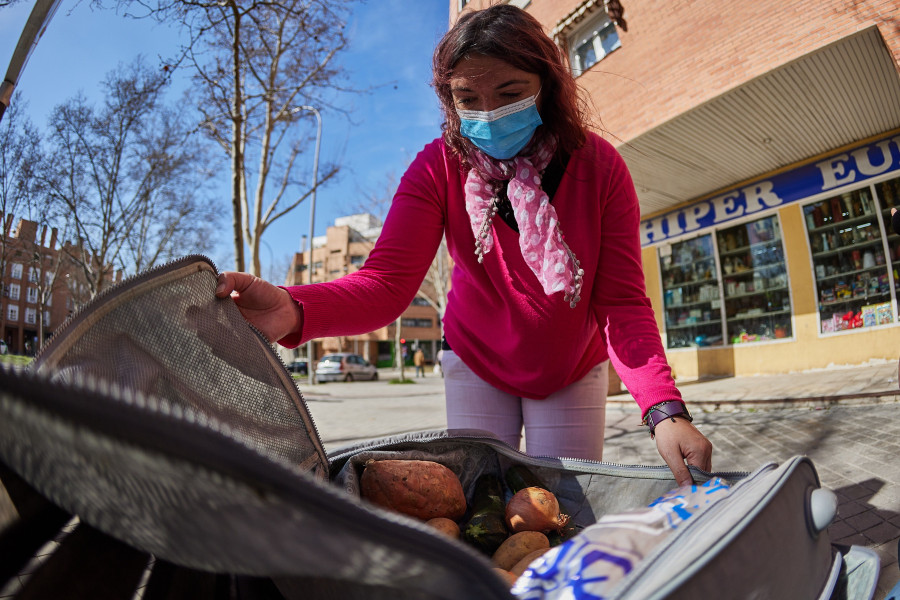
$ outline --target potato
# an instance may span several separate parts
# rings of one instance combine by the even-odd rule
[[[535,531],[523,531],[514,534],[507,538],[500,546],[493,555],[492,560],[495,566],[505,570],[509,570],[513,567],[523,558],[534,551],[542,549],[546,550],[550,547],[548,538],[545,534]]]
[[[530,563],[547,552],[550,548],[542,548],[534,551],[525,556],[514,566],[510,570],[516,577],[521,576],[527,569]]]
[[[494,571],[506,581],[511,588],[517,579],[517,576],[507,570],[495,567],[494,566]]]
[[[374,504],[426,521],[436,517],[444,517],[454,520],[461,518],[466,510],[466,500],[460,481],[453,471],[437,462],[420,460],[373,460],[366,465],[361,478],[361,496]]]
[[[460,536],[460,529],[457,523],[454,521],[445,517],[436,517],[425,522],[436,529],[440,532],[445,534],[454,539],[458,539]]]

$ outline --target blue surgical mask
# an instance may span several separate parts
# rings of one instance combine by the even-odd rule
[[[478,148],[493,158],[501,160],[512,158],[529,143],[537,127],[543,123],[535,105],[536,94],[523,100],[504,106],[492,111],[456,110],[461,120],[460,132]]]

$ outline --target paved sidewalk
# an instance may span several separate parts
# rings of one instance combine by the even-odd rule
[[[897,554],[900,537],[900,458],[900,395],[896,360],[850,367],[841,366],[784,375],[763,375],[678,383],[695,416],[695,424],[714,443],[713,470],[752,470],[768,461],[781,462],[795,455],[808,455],[817,469],[822,486],[833,490],[839,498],[838,516],[828,530],[833,542],[866,546],[880,554],[882,569],[874,599],[882,600],[900,579]],[[663,464],[644,428],[635,428],[640,416],[629,393],[609,397],[604,461],[649,464]]]

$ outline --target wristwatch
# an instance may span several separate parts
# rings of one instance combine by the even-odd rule
[[[680,417],[692,422],[693,418],[685,405],[679,401],[664,401],[651,407],[644,418],[641,424],[649,427],[651,438],[653,437],[656,426],[661,422],[667,418],[672,418],[674,423],[674,417]]]

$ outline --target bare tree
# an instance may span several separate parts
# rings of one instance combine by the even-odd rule
[[[183,125],[183,120],[163,107],[162,98],[166,85],[163,75],[148,69],[140,59],[111,73],[102,85],[107,95],[101,106],[94,108],[80,95],[54,109],[40,174],[44,192],[59,218],[70,230],[74,243],[65,246],[63,251],[77,268],[79,283],[86,286],[88,296],[93,297],[112,281],[114,272],[134,273],[185,252],[204,252],[210,247],[216,212],[200,195],[207,174],[202,167],[203,152]]]
[[[33,168],[39,152],[40,138],[35,126],[22,114],[27,105],[23,103],[17,98],[6,112],[6,117],[0,128],[0,205],[0,332],[5,332],[7,313],[6,306],[8,293],[4,286],[3,277],[8,271],[12,248],[9,236],[15,218],[20,218],[31,214],[34,201],[35,176]]]
[[[260,242],[267,228],[312,194],[309,177],[298,178],[298,160],[311,144],[311,129],[297,127],[297,122],[312,116],[303,106],[330,107],[336,91],[344,91],[342,71],[334,59],[347,45],[344,28],[349,9],[356,0],[263,0],[243,2],[236,0],[120,0],[119,4],[141,13],[132,16],[151,16],[159,20],[183,24],[189,38],[182,55],[172,60],[174,66],[188,66],[192,74],[203,130],[227,152],[231,160],[233,238],[236,270],[245,270],[244,243],[250,247],[252,273],[260,275]],[[327,165],[317,179],[319,187],[337,174],[338,168]]]

